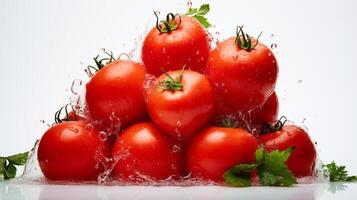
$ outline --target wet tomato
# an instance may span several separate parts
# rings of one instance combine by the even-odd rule
[[[212,116],[214,107],[214,99],[213,90],[209,82],[205,76],[197,72],[188,70],[178,70],[180,71],[175,71],[164,74],[155,80],[148,92],[147,97],[147,106],[149,114],[153,122],[160,128],[170,135],[176,138],[188,138],[206,124],[208,123]]]
[[[216,113],[222,115],[240,112],[245,112],[252,109],[262,107],[263,105],[274,90],[277,78],[278,70],[278,66],[275,57],[269,48],[257,40],[249,37],[239,29],[237,32],[237,37],[232,37],[219,43],[217,47],[210,53],[207,66],[205,73],[214,88],[217,102]],[[251,38],[248,41],[247,37]]]
[[[223,181],[223,175],[228,169],[237,164],[251,163],[255,161],[255,152],[258,147],[258,143],[255,137],[244,129],[238,128],[209,127],[197,135],[191,142],[186,156],[187,168],[189,172],[191,172],[192,177],[198,177],[206,180]]]
[[[113,171],[113,174],[116,179],[127,181],[133,181],[137,182],[144,181],[149,179],[154,180],[163,180],[169,178],[180,178],[182,171],[182,158],[180,150],[169,137],[156,127],[153,123],[147,122],[143,122],[131,126],[122,133],[114,144],[112,151],[112,156],[117,163]]]
[[[145,71],[143,66],[137,63],[127,60],[120,60],[112,62],[98,71],[86,85],[86,102],[90,116],[95,120],[100,120],[106,127],[115,123],[120,124],[122,128],[141,120],[146,116],[145,100],[144,99],[143,87]]]
[[[64,122],[55,125],[48,129],[43,136],[40,141],[38,149],[38,160],[42,171],[46,178],[52,180],[96,180],[103,167],[99,162],[100,156],[109,156],[109,147],[107,143],[100,141],[98,133],[95,129],[88,129],[87,125],[83,122],[77,121],[72,121],[70,122]]]
[[[179,17],[170,20],[175,20],[176,28],[174,28],[170,31],[162,31],[160,27],[154,27],[147,35],[144,40],[142,50],[142,59],[148,73],[152,74],[158,77],[163,73],[161,69],[163,67],[168,70],[178,70],[185,66],[186,68],[201,72],[206,65],[210,49],[209,37],[205,29],[195,17],[181,16],[181,24],[179,21]]]
[[[295,150],[291,154],[286,163],[291,172],[297,177],[309,176],[313,175],[314,169],[315,168],[316,152],[315,147],[309,136],[304,129],[294,125],[284,125],[281,129],[275,132],[270,133],[261,135],[260,138],[261,141],[267,151],[278,150],[285,150],[290,147],[295,147]]]

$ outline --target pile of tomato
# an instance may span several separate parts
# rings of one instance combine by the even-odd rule
[[[285,163],[295,177],[313,176],[315,167],[316,151],[313,143],[304,129],[294,125],[285,125],[285,117],[278,119],[278,98],[275,92],[275,87],[278,75],[278,63],[272,51],[257,38],[252,37],[245,33],[242,26],[238,26],[235,36],[223,40],[213,47],[210,34],[200,22],[199,15],[174,15],[170,13],[146,34],[142,48],[142,61],[138,62],[128,59],[115,59],[111,53],[104,59],[95,58],[97,66],[88,68],[94,71],[86,86],[85,101],[85,115],[79,115],[75,110],[68,112],[65,117],[60,119],[58,112],[56,123],[47,130],[39,142],[38,158],[41,169],[45,177],[50,180],[96,180],[100,174],[104,173],[113,180],[140,183],[147,178],[157,181],[169,179],[178,180],[189,177],[220,183],[224,181],[223,174],[232,167],[239,164],[247,164],[255,162],[257,149],[263,147],[266,152],[295,148]]]

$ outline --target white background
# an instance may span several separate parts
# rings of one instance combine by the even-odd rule
[[[58,0],[50,1],[30,0],[0,0],[0,155],[7,155],[29,150],[36,139],[40,138],[47,128],[46,123],[53,123],[54,112],[62,105],[68,102],[70,85],[73,79],[77,78],[87,81],[83,68],[91,62],[91,58],[99,53],[102,47],[120,54],[135,49],[136,42],[154,22],[153,10],[180,12],[186,11],[186,1],[168,1],[162,0],[148,1],[132,0],[128,1]],[[280,114],[301,125],[306,125],[312,138],[317,141],[320,158],[327,163],[334,160],[341,164],[345,164],[352,173],[357,174],[356,140],[357,86],[356,36],[357,30],[356,1],[350,0],[341,1],[335,0],[276,0],[246,1],[230,0],[208,1],[194,0],[193,7],[205,2],[211,3],[211,11],[208,17],[215,26],[210,32],[222,39],[234,35],[236,25],[243,24],[253,36],[263,31],[262,41],[268,45],[274,42],[278,45],[275,50],[280,66],[279,80],[277,90],[280,100]],[[140,43],[134,56],[138,60],[140,53]],[[45,125],[39,121],[45,119]]]

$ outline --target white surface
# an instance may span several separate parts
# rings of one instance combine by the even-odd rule
[[[213,186],[187,187],[156,187],[134,186],[109,186],[87,185],[48,185],[7,182],[0,182],[0,200],[61,200],[63,199],[68,200],[72,199],[79,200],[94,200],[98,199],[107,200],[112,200],[116,199],[125,200],[177,200],[234,200],[241,199],[248,200],[252,199],[267,200],[319,200],[333,200],[338,199],[349,200],[355,199],[357,194],[357,184],[351,183],[331,183],[309,184],[288,188],[273,187],[275,188],[264,187],[234,188]]]
[[[83,70],[86,65],[92,63],[91,58],[99,53],[102,47],[119,53],[128,52],[135,47],[135,42],[146,29],[146,24],[152,25],[154,21],[153,10],[168,11],[186,11],[186,1],[174,1],[156,0],[150,1],[132,0],[128,1],[58,0],[50,1],[0,0],[0,89],[1,93],[0,104],[0,155],[7,155],[30,149],[36,139],[41,137],[47,126],[39,122],[53,123],[53,114],[60,106],[68,102],[70,83],[76,78],[87,80]],[[245,24],[248,32],[255,35],[264,30],[262,41],[269,45],[273,42],[277,43],[276,53],[280,66],[280,72],[277,90],[280,98],[280,113],[299,124],[306,118],[305,123],[313,139],[317,141],[321,159],[326,162],[334,160],[341,164],[345,164],[351,173],[357,174],[357,159],[355,147],[357,138],[355,123],[357,108],[356,104],[357,100],[357,65],[355,47],[357,43],[357,19],[355,10],[357,1],[349,0],[342,1],[336,0],[298,0],[240,1],[232,0],[213,1],[194,0],[193,6],[197,6],[204,2],[209,2],[211,6],[210,21],[216,25],[216,29],[211,30],[214,35],[217,30],[221,39],[233,35],[237,24]],[[1,187],[11,191],[22,190],[30,194],[34,191],[51,189],[53,186],[24,186],[2,184]],[[94,187],[96,191],[107,190],[100,187]],[[210,192],[207,196],[214,196],[217,192]],[[205,190],[194,190],[205,195]],[[216,194],[225,196],[221,191]],[[139,190],[134,195],[141,195]],[[183,192],[178,194],[185,196]]]

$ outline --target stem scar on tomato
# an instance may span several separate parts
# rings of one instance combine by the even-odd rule
[[[175,30],[180,26],[181,22],[181,16],[178,14],[168,13],[166,16],[166,20],[159,20],[157,12],[154,11],[154,15],[156,16],[156,26],[157,30],[161,33],[169,33]],[[179,19],[178,23],[175,22],[176,17],[177,18]]]
[[[248,35],[249,34],[244,33],[243,28],[245,26],[237,26],[236,31],[236,43],[240,48],[245,50],[249,52],[252,50],[258,45],[260,36],[262,35],[262,32],[259,34],[256,40],[255,44],[252,44],[252,38],[254,38]]]

